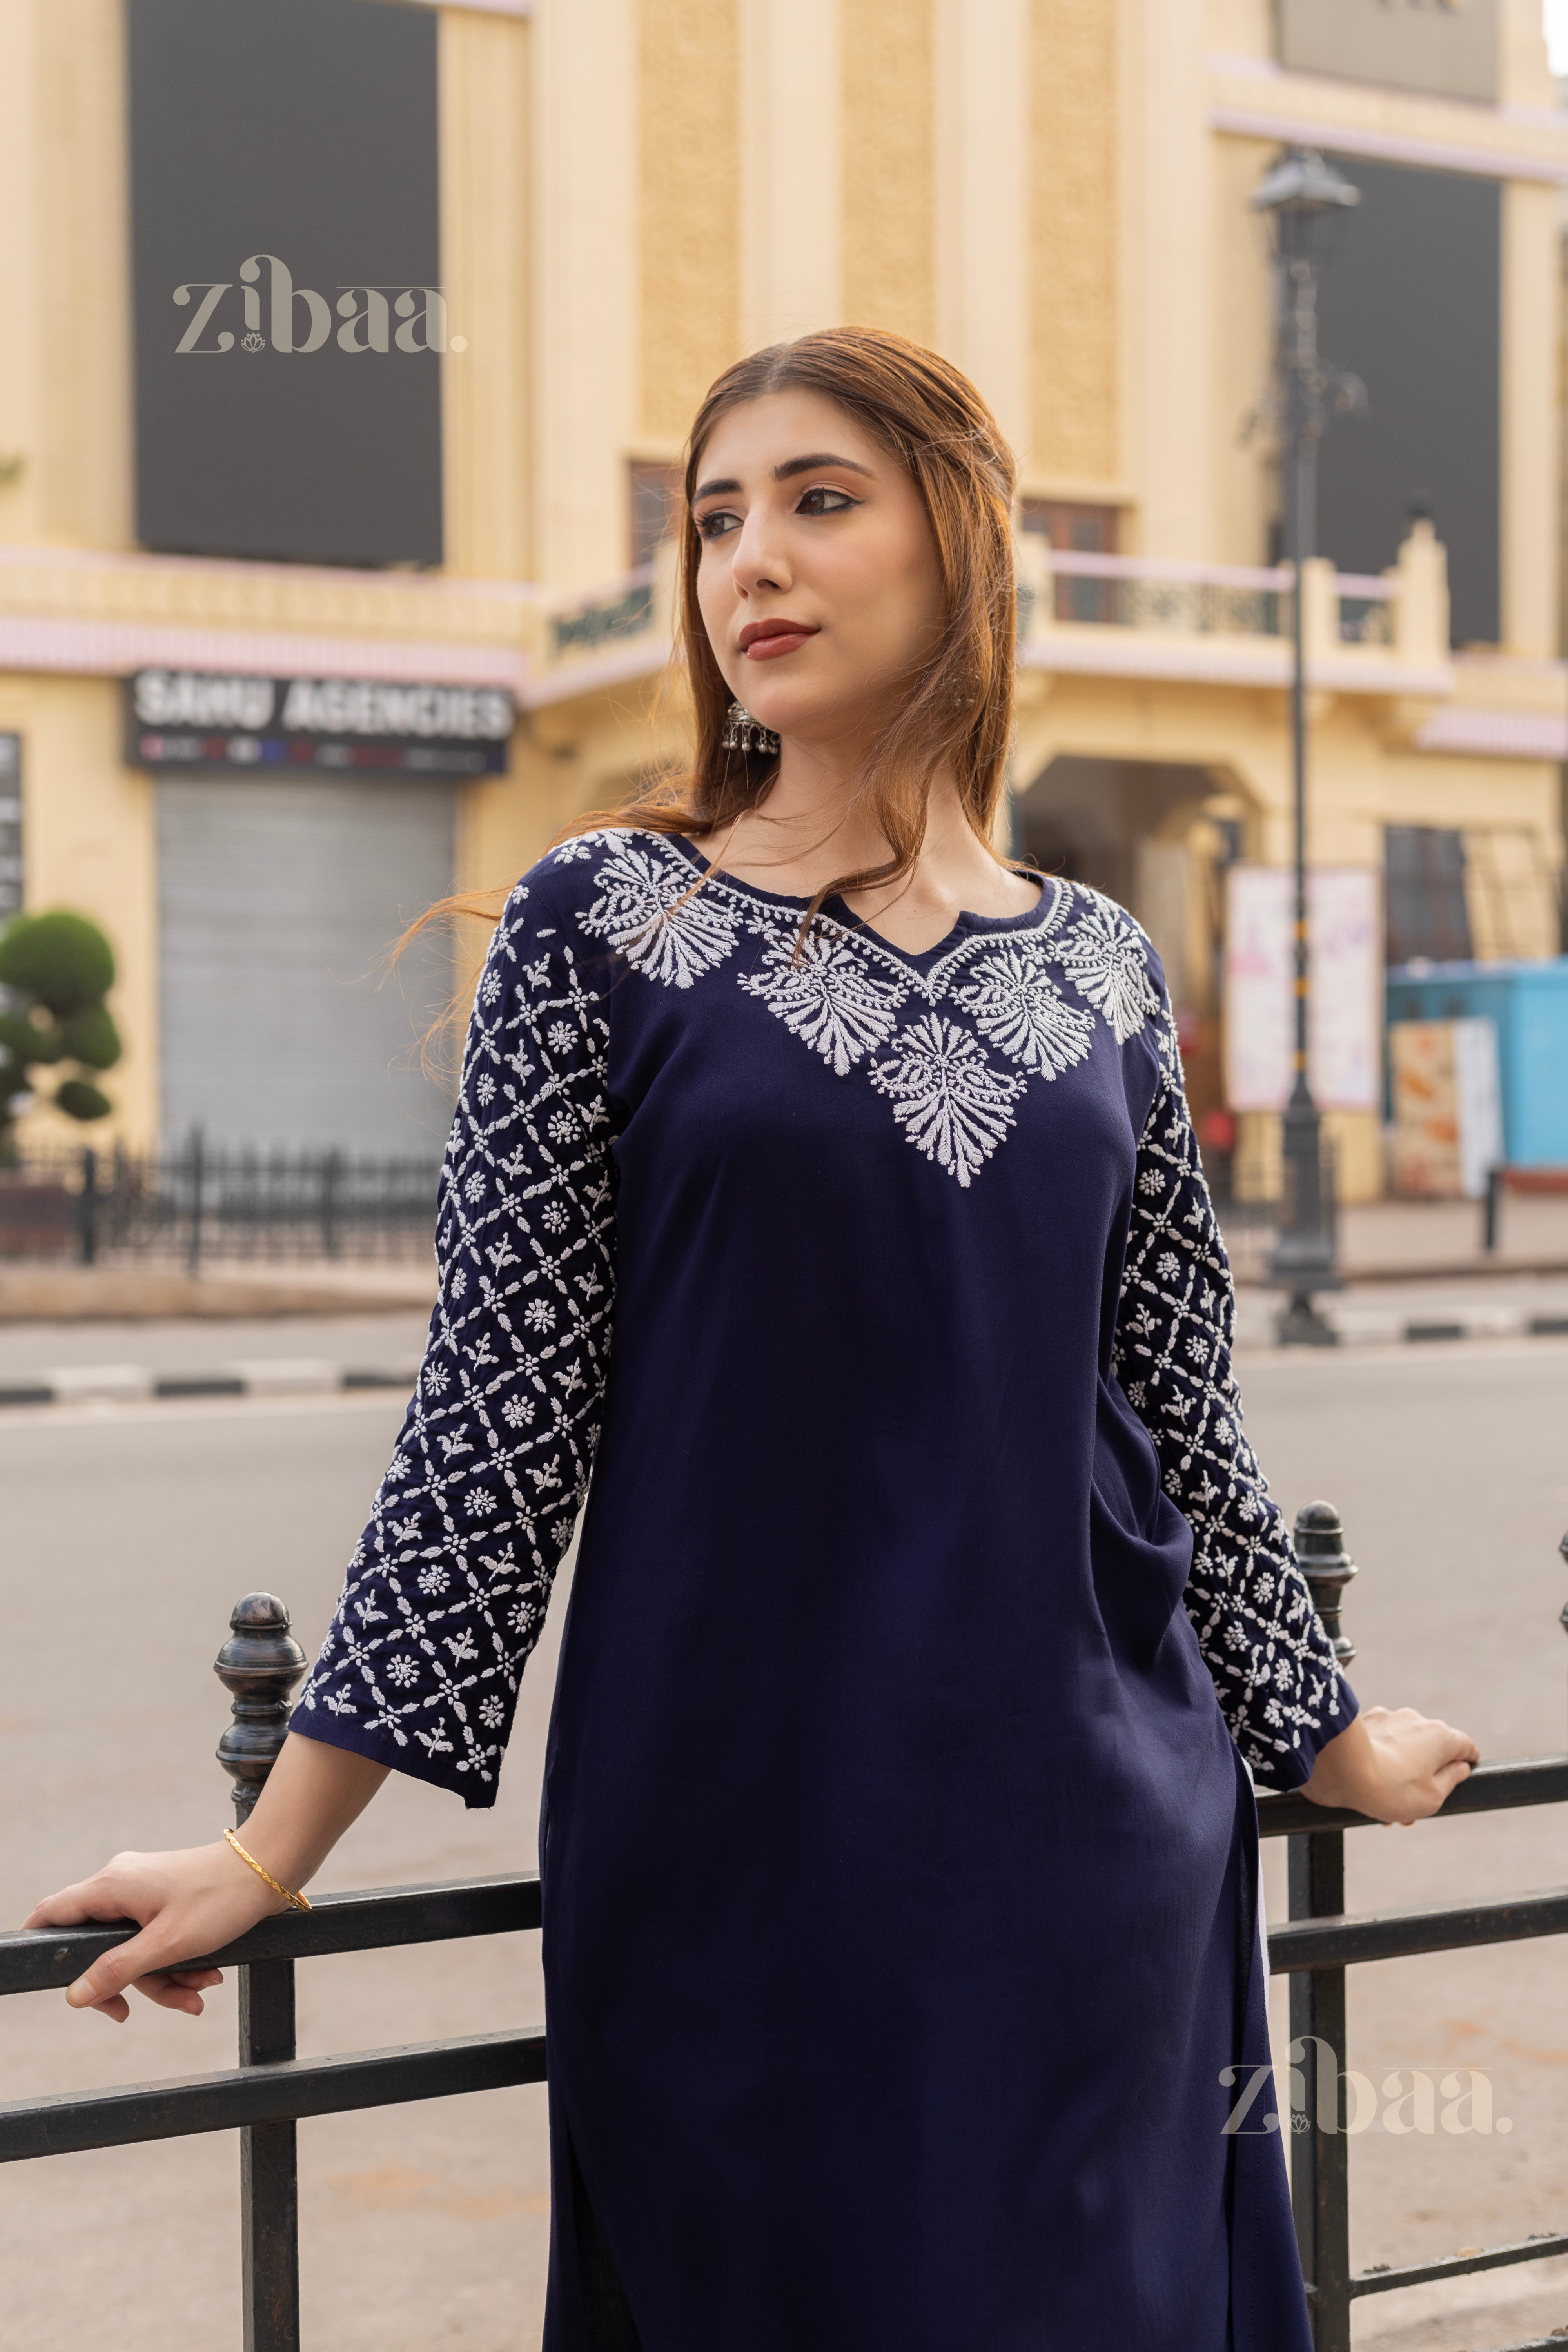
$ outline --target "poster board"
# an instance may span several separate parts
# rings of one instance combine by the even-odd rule
[[[1376,1110],[1381,1103],[1381,872],[1374,867],[1324,866],[1309,873],[1310,1016],[1309,1080],[1319,1108]],[[1292,1085],[1293,1011],[1293,876],[1289,869],[1236,864],[1226,869],[1224,1028],[1226,1097],[1232,1110],[1281,1110]]]

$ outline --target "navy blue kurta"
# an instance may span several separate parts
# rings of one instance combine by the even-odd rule
[[[442,1187],[439,1297],[416,1395],[294,1727],[491,1803],[521,1671],[584,1497],[587,1500],[552,1716],[541,1845],[554,2206],[546,2352],[1306,2352],[1309,2336],[1271,2084],[1245,2096],[1268,2056],[1249,1782],[1292,1787],[1355,1712],[1243,1431],[1229,1361],[1234,1293],[1190,1127],[1163,977],[1145,934],[1109,899],[1054,879],[1022,916],[962,919],[938,948],[905,954],[831,902],[804,940],[805,903],[712,875],[686,842],[628,828],[569,841],[512,892],[480,982]]]

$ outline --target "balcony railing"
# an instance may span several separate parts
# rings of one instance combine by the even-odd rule
[[[1289,678],[1295,575],[1287,566],[1249,567],[1053,549],[1042,534],[1026,530],[1018,540],[1019,660],[1022,670],[1098,672],[1280,688]],[[1342,691],[1415,698],[1452,694],[1443,549],[1425,530],[1407,541],[1387,575],[1337,574],[1325,561],[1306,565],[1303,635],[1314,682]],[[667,662],[672,639],[675,546],[666,541],[655,562],[538,616],[533,671],[521,700],[534,709],[652,677]]]

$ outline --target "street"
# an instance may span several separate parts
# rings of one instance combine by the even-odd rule
[[[0,1488],[7,1495],[6,1682],[0,1715],[7,1831],[0,1858],[0,1912],[14,1925],[42,1892],[87,1872],[117,1848],[205,1842],[228,1820],[227,1783],[211,1757],[226,1709],[210,1666],[236,1599],[259,1586],[285,1598],[306,1651],[314,1650],[403,1410],[402,1393],[19,1407],[0,1419]],[[1556,1544],[1568,1522],[1568,1342],[1547,1338],[1310,1353],[1247,1352],[1238,1362],[1253,1440],[1286,1512],[1320,1495],[1338,1504],[1360,1572],[1344,1608],[1363,1704],[1411,1705],[1464,1725],[1490,1756],[1563,1748],[1568,1648],[1555,1622],[1568,1588]],[[331,2352],[535,2351],[549,2234],[543,2092],[527,2089],[309,2123],[300,2129],[302,2273],[306,2342]],[[1418,2260],[1567,2226],[1568,2065],[1560,1945],[1550,1941],[1369,1967],[1352,1979],[1350,2061],[1380,2083],[1390,2068],[1486,2067],[1506,2135],[1365,2132],[1352,2147],[1353,2266]],[[9,2340],[46,2352],[135,2352],[238,2344],[237,2151],[226,2136],[16,2166],[6,2175],[0,2225]],[[300,1971],[300,2054],[537,2023],[543,2016],[534,1937],[316,1961]],[[497,1809],[465,1816],[449,1797],[395,1777],[323,1874],[321,1888],[532,1868],[538,1786],[563,1580],[531,1666]],[[70,2014],[54,1994],[0,2005],[0,2062],[7,2097],[217,2068],[233,2062],[233,1983],[195,2023],[138,2005],[129,2028]],[[1351,1836],[1349,1908],[1399,1907],[1563,1881],[1562,1816],[1548,1811]],[[1358,2305],[1356,2344],[1400,2352],[1460,2352],[1568,2326],[1568,2259]],[[1268,1916],[1284,1917],[1283,1850],[1268,1852]],[[100,1333],[84,1360],[135,1351],[124,1334]],[[303,1327],[286,1344],[300,1357],[331,1352]],[[378,1346],[390,1358],[410,1343],[400,1318]],[[1276,1987],[1276,2056],[1283,2052],[1284,1990]]]

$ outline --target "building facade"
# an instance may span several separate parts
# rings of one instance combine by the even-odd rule
[[[451,975],[427,955],[377,983],[385,947],[432,897],[511,879],[574,813],[616,801],[680,740],[679,683],[668,681],[668,488],[701,392],[740,352],[830,322],[888,326],[936,344],[975,376],[1018,453],[1026,611],[1011,820],[1017,846],[1121,896],[1151,928],[1170,970],[1199,1116],[1237,1101],[1237,1180],[1268,1191],[1278,1142],[1266,1069],[1242,1053],[1236,892],[1289,858],[1288,611],[1270,418],[1271,266],[1251,194],[1284,142],[1321,145],[1363,190],[1322,287],[1324,349],[1365,383],[1367,415],[1337,423],[1323,451],[1322,525],[1304,608],[1313,693],[1310,855],[1371,908],[1379,937],[1339,975],[1344,1018],[1373,1023],[1382,954],[1557,952],[1568,698],[1559,629],[1561,215],[1568,142],[1531,0],[578,0],[429,7],[399,0],[255,0],[241,13],[176,0],[12,0],[0,26],[0,888],[94,915],[114,940],[128,1059],[111,1081],[122,1133],[428,1150],[444,1116],[412,1048]],[[1364,1073],[1329,1098],[1347,1194],[1383,1187],[1382,1110]],[[244,52],[197,51],[243,17]]]

